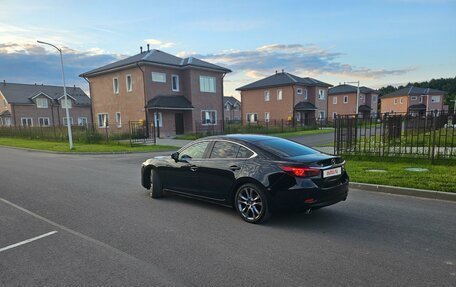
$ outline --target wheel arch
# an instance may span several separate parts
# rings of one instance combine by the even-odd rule
[[[249,183],[255,184],[256,185],[263,189],[265,192],[266,190],[266,189],[264,185],[259,181],[253,178],[245,177],[238,179],[233,186],[230,196],[230,204],[234,209],[235,207],[235,196],[238,189],[243,185]],[[268,194],[267,191],[266,194]]]

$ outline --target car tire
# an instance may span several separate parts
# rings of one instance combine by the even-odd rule
[[[150,196],[155,199],[163,197],[163,191],[161,181],[159,176],[157,172],[153,168],[151,171],[151,183]]]
[[[244,221],[255,224],[265,222],[271,216],[269,202],[268,198],[264,189],[257,185],[252,183],[248,183],[239,187],[236,193],[235,198],[235,207],[237,212],[241,217]]]

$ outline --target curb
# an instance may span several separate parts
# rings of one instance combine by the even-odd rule
[[[368,184],[364,183],[350,182],[349,187],[357,189],[363,189],[369,191],[379,192],[399,195],[403,195],[419,197],[431,199],[452,201],[456,201],[456,193],[435,191],[431,190],[417,189],[411,188],[397,187],[384,185]]]
[[[1,148],[20,150],[32,152],[46,153],[51,154],[73,155],[116,155],[137,154],[153,153],[166,152],[170,152],[175,151],[175,149],[171,150],[148,151],[136,151],[130,152],[126,151],[122,152],[72,152],[52,151],[35,149],[19,147],[8,146],[0,145]]]

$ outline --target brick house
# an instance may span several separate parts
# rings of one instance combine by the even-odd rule
[[[223,129],[223,77],[231,70],[192,57],[182,58],[154,49],[145,51],[133,56],[81,74],[89,83],[92,102],[93,116],[99,128],[104,128],[111,122],[112,132],[121,131],[122,124],[127,125],[131,121],[143,121],[154,124],[160,128],[160,136],[171,136],[177,134],[189,133],[206,129]]]
[[[224,117],[225,121],[241,121],[241,102],[231,95],[230,97],[224,97],[224,110],[225,108]]]
[[[68,104],[70,115],[69,121],[71,125],[86,125],[92,121],[91,104],[90,98],[78,87],[67,87],[67,91],[68,103],[65,102],[63,90],[63,86],[57,86],[28,84],[8,83],[4,81],[0,86],[0,126],[20,125],[25,126],[40,126],[44,127],[51,126],[66,126],[67,122],[65,108]]]
[[[333,121],[336,115],[351,115],[356,114],[356,107],[357,87],[350,85],[344,84],[333,87],[328,90],[328,118]],[[358,110],[358,114],[364,118],[376,117],[378,113],[378,101],[380,92],[370,88],[363,86],[359,88]]]
[[[404,113],[419,114],[431,111],[443,111],[448,109],[448,106],[444,106],[444,99],[446,92],[440,90],[428,88],[423,88],[410,86],[398,90],[394,92],[381,97],[381,113]]]
[[[268,122],[270,120],[294,120],[304,125],[314,124],[318,120],[327,118],[327,91],[332,85],[323,82],[309,77],[302,78],[283,71],[236,89],[241,92],[242,112],[244,123]]]

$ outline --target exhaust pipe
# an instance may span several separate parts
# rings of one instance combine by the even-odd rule
[[[306,214],[311,214],[312,213],[312,209],[307,209],[305,213]]]

